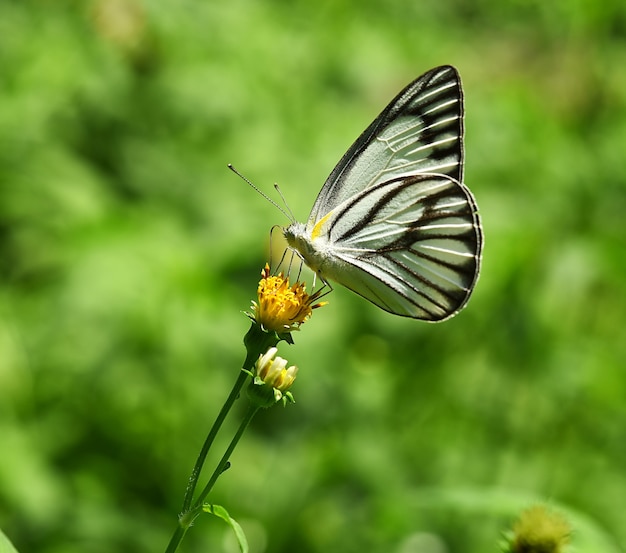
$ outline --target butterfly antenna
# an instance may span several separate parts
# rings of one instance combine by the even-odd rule
[[[277,192],[279,195],[290,217],[291,221],[295,221],[295,218],[283,194],[278,184],[274,182],[274,187]]]
[[[258,193],[264,198],[278,209],[282,213],[292,222],[295,220],[292,214],[288,212],[273,200],[256,186],[247,178],[240,173],[233,165],[229,163],[228,168],[248,184]],[[281,198],[283,198],[283,202],[285,201],[281,193]]]

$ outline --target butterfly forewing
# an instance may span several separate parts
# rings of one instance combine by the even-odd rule
[[[327,179],[312,209],[308,223],[311,227],[333,208],[360,191],[400,176],[408,176],[421,173],[436,173],[449,175],[461,183],[463,178],[463,96],[458,72],[452,66],[442,66],[429,71],[410,84],[401,92],[360,136],[343,157]]]

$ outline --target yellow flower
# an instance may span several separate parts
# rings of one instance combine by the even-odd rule
[[[259,283],[257,292],[258,302],[252,302],[253,313],[252,318],[266,330],[281,333],[291,332],[298,329],[300,325],[310,318],[313,309],[323,306],[326,302],[313,303],[319,299],[319,293],[306,294],[306,284],[298,282],[290,286],[289,278],[284,276],[282,272],[272,277],[267,263],[262,272],[262,278]]]
[[[545,505],[536,505],[522,512],[514,526],[510,542],[510,552],[515,553],[562,553],[569,543],[571,528],[567,520],[560,514],[549,510]]]

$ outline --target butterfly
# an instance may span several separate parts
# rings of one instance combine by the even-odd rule
[[[475,200],[463,181],[464,159],[464,110],[463,93],[459,74],[453,66],[439,66],[425,73],[402,90],[358,138],[341,159],[324,184],[314,204],[307,223],[293,222],[282,230],[289,246],[323,282],[334,281],[355,292],[384,310],[397,315],[433,322],[442,321],[452,317],[464,307],[476,284],[480,269],[483,234]]]

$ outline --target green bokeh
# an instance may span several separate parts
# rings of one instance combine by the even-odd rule
[[[463,76],[466,96],[466,181],[478,200],[486,236],[482,277],[467,309],[446,324],[430,325],[390,316],[341,288],[280,353],[300,367],[293,407],[262,412],[238,448],[213,495],[245,528],[254,552],[429,553],[495,551],[500,534],[522,507],[543,498],[572,513],[579,553],[603,553],[626,540],[626,9],[622,0],[534,2],[365,0],[360,3],[232,0],[228,2],[100,0],[96,2],[0,1],[0,525],[21,553],[162,552],[174,527],[188,475],[204,438],[244,359],[245,315],[267,256],[270,226],[288,221],[225,167],[230,161],[269,195],[278,181],[294,213],[304,221],[323,180],[352,141],[405,83],[437,64],[453,63]],[[181,551],[233,551],[225,524],[205,516],[188,535]]]

